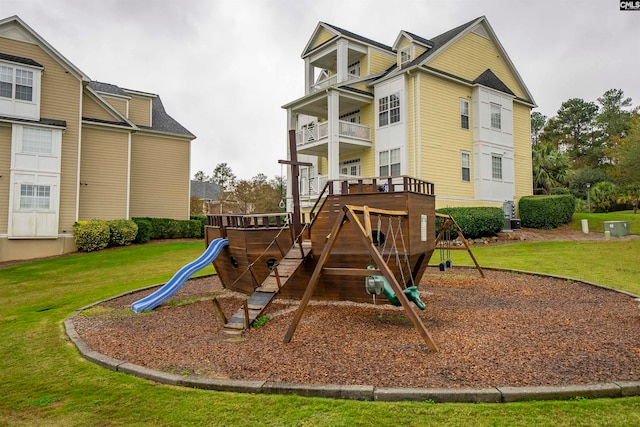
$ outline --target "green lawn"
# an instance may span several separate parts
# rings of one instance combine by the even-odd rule
[[[640,214],[634,214],[632,210],[627,211],[621,211],[606,213],[574,213],[574,220],[571,224],[572,228],[580,230],[582,229],[581,222],[582,219],[587,219],[590,232],[596,232],[603,233],[605,229],[603,225],[604,221],[614,221],[623,220],[629,222],[629,226],[630,234],[640,235]]]
[[[65,335],[62,322],[77,309],[95,301],[145,286],[166,281],[176,270],[202,253],[204,244],[181,242],[136,246],[31,262],[0,269],[0,425],[99,426],[174,425],[274,425],[327,426],[380,425],[505,426],[524,425],[547,426],[640,426],[640,398],[584,400],[506,404],[457,404],[362,402],[270,395],[248,395],[197,390],[162,385],[103,368],[82,358]],[[638,266],[626,266],[627,261],[640,253],[640,241],[613,241],[600,244],[555,242],[521,243],[473,249],[483,264],[541,271],[582,278],[630,290],[637,289],[632,280],[621,280],[626,276],[640,277]],[[468,255],[457,252],[455,263],[461,264]],[[611,268],[613,258],[621,261],[619,267]],[[212,273],[210,266],[202,274]]]

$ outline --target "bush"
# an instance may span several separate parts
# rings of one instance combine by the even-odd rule
[[[138,230],[138,226],[133,220],[127,220],[122,219],[118,220],[107,221],[110,228],[110,240],[109,245],[122,246],[130,245],[136,238]]]
[[[564,224],[568,223],[571,219],[575,210],[576,202],[574,195],[552,195],[548,196],[526,196],[521,198],[519,204],[519,213],[521,221],[521,226],[526,227],[540,229],[552,229]]]
[[[132,221],[134,221],[138,228],[137,234],[134,241],[136,243],[144,243],[148,242],[151,238],[152,228],[152,224],[149,219],[141,218],[133,218]]]
[[[140,225],[140,221],[148,221],[150,225],[150,239],[164,239],[187,238],[199,238],[203,236],[202,231],[202,224],[200,220],[179,220],[164,218],[134,218],[134,221]]]
[[[199,223],[199,228],[200,230],[197,235],[192,236],[197,238],[205,236],[204,235],[204,231],[205,227],[207,224],[207,216],[205,215],[193,215],[189,218],[193,221],[193,220],[197,220]]]
[[[493,207],[456,207],[452,208],[446,208],[438,209],[437,212],[444,214],[451,215],[459,226],[463,233],[466,239],[471,239],[492,236],[501,231],[504,225],[504,213],[501,208]],[[452,233],[452,238],[458,237],[456,233]]]
[[[110,239],[110,227],[106,221],[96,220],[92,220],[88,221],[78,221],[73,225],[74,241],[79,251],[91,252],[103,249],[108,246]]]

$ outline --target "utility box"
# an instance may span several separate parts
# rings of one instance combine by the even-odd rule
[[[611,237],[619,237],[626,236],[630,234],[628,221],[604,221],[604,232],[609,231]]]
[[[521,220],[519,219],[511,219],[510,221],[510,225],[512,230],[520,230],[521,228]]]

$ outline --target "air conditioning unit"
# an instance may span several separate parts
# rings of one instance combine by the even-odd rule
[[[626,236],[630,234],[628,221],[604,221],[604,232],[609,231],[611,237],[619,237]]]

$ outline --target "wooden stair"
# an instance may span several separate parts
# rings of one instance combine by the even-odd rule
[[[301,245],[296,243],[275,267],[261,285],[255,289],[253,294],[249,296],[247,303],[248,325],[250,326],[256,318],[258,318],[271,303],[281,288],[285,286],[290,277],[292,277],[297,269],[311,252],[311,240],[303,240]],[[223,328],[223,332],[229,335],[239,335],[246,328],[247,322],[245,322],[245,309],[243,305],[227,322]]]

